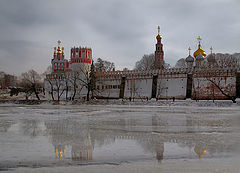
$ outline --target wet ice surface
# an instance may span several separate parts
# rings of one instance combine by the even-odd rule
[[[48,168],[69,167],[74,168],[80,165],[88,165],[86,169],[100,168],[104,165],[115,166],[127,165],[131,168],[139,164],[140,166],[145,164],[150,165],[156,162],[158,166],[162,164],[167,168],[170,163],[176,164],[182,163],[203,164],[211,163],[212,167],[220,165],[228,165],[230,170],[232,164],[239,154],[239,124],[240,106],[227,107],[154,106],[134,105],[51,105],[44,104],[40,105],[21,105],[1,104],[0,109],[0,170],[21,170],[25,168]],[[191,164],[187,165],[191,168]]]

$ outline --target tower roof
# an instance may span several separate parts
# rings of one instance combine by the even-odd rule
[[[195,54],[193,54],[195,58],[200,54],[204,57],[202,58],[206,57],[206,53],[201,47],[201,43],[200,42],[202,39],[200,37],[200,36],[197,38],[199,42],[198,46],[198,49],[193,53]]]
[[[216,61],[215,57],[212,53],[213,48],[211,46],[210,51],[211,49],[211,54],[207,56],[207,61],[210,63],[215,63]]]
[[[156,39],[161,39],[162,37],[160,34],[160,26],[158,26],[158,36],[157,34]]]
[[[190,55],[184,60],[187,62],[194,62],[194,58]]]
[[[189,56],[184,60],[187,62],[194,62],[194,59],[191,55],[191,51],[190,53],[191,49],[189,46],[188,50],[189,52]]]

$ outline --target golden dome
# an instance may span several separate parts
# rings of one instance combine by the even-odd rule
[[[207,54],[206,53],[201,47],[200,40],[201,40],[200,36],[197,38],[199,42],[198,47],[198,49],[193,53],[195,54],[193,54],[196,59],[196,56],[200,54],[204,57],[206,57]]]
[[[59,40],[58,39],[58,44],[57,53],[61,53],[61,50],[60,45],[61,41]]]
[[[162,37],[162,36],[158,34],[156,37],[156,39],[161,39]]]
[[[198,50],[195,51],[194,54],[193,54],[196,59],[196,56],[200,54],[204,57],[206,57],[206,52],[200,47],[199,46]]]

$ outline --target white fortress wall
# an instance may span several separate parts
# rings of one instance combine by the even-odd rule
[[[186,69],[169,69],[161,72],[159,72],[157,82],[157,92],[156,97],[160,99],[167,98],[172,98],[174,97],[180,99],[184,99],[186,98],[187,84],[187,76]]]
[[[154,80],[150,77],[144,78],[139,77],[141,78],[126,78],[125,88],[124,95],[125,98],[151,98],[152,86],[152,80]]]
[[[157,94],[157,98],[172,98],[174,97],[180,99],[185,99],[186,97],[186,91],[187,81],[187,77],[170,77],[166,78],[158,78]]]
[[[112,77],[109,79],[103,79],[96,81],[96,90],[94,94],[97,97],[102,98],[100,97],[105,98],[119,98],[120,89],[121,79],[117,78],[112,78]]]
[[[222,70],[217,70],[219,71],[201,73],[197,73],[194,75],[192,89],[192,96],[193,98],[202,99],[213,99],[211,98],[220,99],[224,99],[226,98],[220,91],[213,83],[213,82],[217,84],[225,93],[229,95],[234,96],[236,95],[236,77],[235,73],[230,71],[230,72]]]

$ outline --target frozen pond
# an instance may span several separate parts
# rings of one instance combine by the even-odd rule
[[[126,171],[134,167],[138,168],[145,164],[145,170],[149,166],[149,170],[154,170],[156,167],[169,168],[175,164],[180,166],[188,163],[189,168],[194,165],[208,164],[220,171],[226,168],[228,172],[237,160],[239,153],[239,128],[240,106],[226,107],[212,107],[166,106],[122,105],[50,105],[44,104],[31,106],[27,105],[1,104],[0,109],[0,171],[16,171],[25,172],[26,170],[42,172],[38,169],[57,170],[63,167],[67,169],[77,169],[74,172],[80,167],[90,172],[99,169],[105,171],[106,167],[112,166],[122,172]],[[196,169],[202,170],[197,165]],[[144,168],[139,170],[144,173]],[[62,172],[69,172],[70,170],[66,170]],[[219,169],[219,165],[224,167]]]

